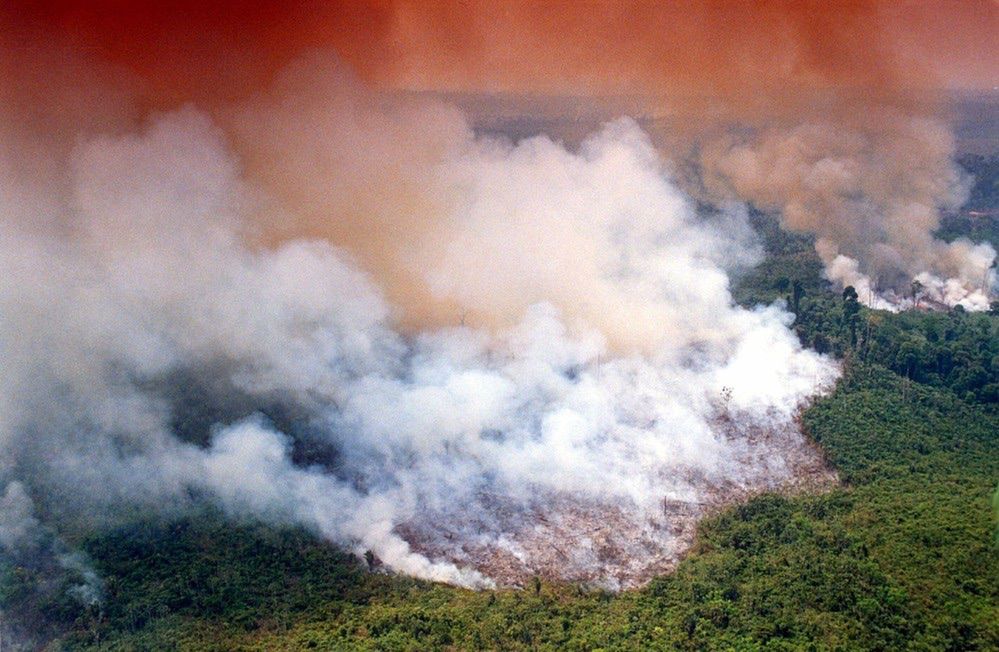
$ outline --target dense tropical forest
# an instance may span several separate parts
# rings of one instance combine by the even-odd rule
[[[796,316],[794,327],[804,343],[842,359],[846,373],[834,393],[815,402],[803,415],[803,425],[839,472],[841,485],[820,495],[763,495],[702,522],[694,549],[676,571],[637,591],[615,594],[578,586],[550,585],[539,580],[524,589],[475,592],[369,571],[365,562],[343,553],[305,531],[228,520],[212,510],[172,520],[142,520],[80,543],[103,580],[104,600],[88,607],[59,587],[45,586],[45,568],[7,565],[0,575],[0,595],[7,617],[36,612],[58,626],[56,649],[349,649],[368,650],[509,649],[970,650],[999,649],[999,490],[999,314],[916,311],[894,314],[864,308],[853,291],[834,292],[823,279],[809,238],[780,231],[774,219],[758,213],[751,216],[768,252],[764,262],[735,283],[734,296],[744,306],[784,299]],[[996,217],[950,217],[941,230],[951,237],[967,232],[995,240]],[[977,177],[995,185],[996,159],[977,159],[964,164],[992,172]],[[989,208],[997,193],[974,189],[976,207]]]

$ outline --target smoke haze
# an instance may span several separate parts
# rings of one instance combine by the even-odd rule
[[[756,249],[740,208],[700,218],[668,176],[646,133],[627,118],[607,125],[573,153],[545,137],[514,143],[474,136],[458,110],[431,102],[384,104],[342,70],[317,87],[314,75],[339,64],[323,57],[306,59],[288,74],[318,100],[286,90],[279,105],[263,100],[236,112],[233,143],[304,185],[279,196],[269,189],[291,185],[257,180],[212,118],[192,107],[153,116],[140,128],[81,137],[67,152],[53,150],[51,188],[4,176],[4,269],[4,461],[8,483],[21,483],[39,511],[67,533],[109,522],[132,509],[179,510],[203,494],[236,512],[309,525],[337,542],[374,553],[392,569],[474,586],[491,583],[465,549],[438,550],[436,536],[503,501],[505,513],[532,512],[543,495],[570,505],[614,511],[673,561],[683,548],[667,530],[647,524],[667,498],[698,504],[790,482],[798,465],[815,462],[792,423],[798,408],[837,376],[833,363],[802,348],[786,328],[789,317],[776,307],[751,312],[732,306],[726,269],[753,263]],[[402,296],[410,285],[470,315],[464,325],[401,331],[381,286]],[[176,396],[182,379],[198,379],[222,419],[198,440],[177,430],[189,407]],[[318,211],[355,220],[354,256],[322,239],[285,234],[268,244],[269,229],[320,229],[305,199]],[[474,546],[489,551],[516,546],[523,523],[509,516],[474,532]],[[579,561],[548,573],[611,583],[640,581],[645,574]],[[318,441],[331,451],[317,467],[292,461],[296,441]],[[287,433],[246,407],[292,409],[299,417]],[[317,124],[327,126],[328,143],[294,136]],[[523,573],[540,570],[528,552],[518,551]],[[402,533],[438,554],[433,559],[413,549]],[[755,440],[743,434],[754,427],[772,434]],[[736,413],[740,428],[724,425]]]
[[[748,201],[778,212],[786,227],[814,233],[830,280],[869,289],[860,299],[884,307],[902,307],[917,276],[930,299],[982,310],[996,282],[991,248],[964,242],[949,247],[932,238],[942,212],[961,204],[966,185],[953,161],[953,140],[941,92],[947,89],[991,89],[999,84],[995,32],[999,30],[999,7],[985,0],[956,3],[802,2],[588,2],[584,3],[375,1],[363,3],[316,2],[183,3],[171,8],[106,0],[79,4],[70,0],[34,4],[12,13],[4,37],[16,54],[44,52],[29,70],[35,79],[32,99],[55,91],[66,106],[61,80],[51,74],[74,51],[98,59],[103,67],[71,102],[124,106],[119,97],[92,90],[133,88],[138,109],[167,108],[192,100],[234,130],[251,175],[262,177],[271,192],[309,207],[299,211],[315,232],[375,259],[393,276],[403,277],[389,236],[370,233],[368,207],[383,190],[355,191],[354,214],[331,221],[325,211],[340,191],[325,180],[337,160],[327,145],[350,143],[351,134],[322,125],[323,114],[353,111],[363,133],[377,132],[377,141],[409,148],[413,167],[396,170],[372,149],[369,172],[400,175],[394,194],[422,184],[418,150],[426,146],[429,157],[455,135],[435,128],[436,115],[413,131],[399,132],[400,116],[388,111],[381,126],[350,95],[324,96],[342,66],[314,68],[312,73],[287,69],[308,48],[330,48],[368,84],[381,89],[631,98],[628,106],[664,126],[653,138],[678,155],[692,152],[703,173],[688,190],[702,199]],[[422,231],[422,213],[435,213],[437,206],[418,205],[379,230]],[[394,300],[422,292],[408,287],[403,293],[388,290]],[[269,156],[283,156],[285,165],[270,165]],[[436,201],[433,193],[407,201]],[[435,307],[412,319],[434,317]]]
[[[908,40],[943,10],[917,3],[914,17],[860,1],[826,12],[775,4],[637,5],[631,14],[608,2],[561,13],[527,3],[420,10],[408,3],[296,5],[286,11],[251,3],[243,13],[194,8],[186,17],[101,2],[84,6],[55,3],[3,17],[0,98],[0,357],[0,542],[8,555],[44,546],[56,567],[83,568],[67,542],[140,512],[176,513],[206,501],[236,514],[302,525],[400,572],[470,586],[516,583],[534,575],[630,587],[673,565],[691,541],[695,519],[718,505],[764,490],[828,482],[831,476],[794,422],[798,411],[839,376],[836,363],[800,346],[780,305],[747,310],[731,301],[729,275],[757,263],[761,253],[746,219],[748,204],[778,212],[787,228],[814,233],[828,276],[875,305],[896,306],[914,278],[943,303],[983,308],[995,283],[991,246],[933,239],[940,211],[961,205],[968,184],[955,169],[953,137],[933,102],[909,94],[931,63]],[[544,134],[516,141],[477,132],[468,114],[438,96],[410,90],[638,95],[641,117],[663,118],[658,132],[627,116],[609,121],[572,148]],[[955,22],[974,33],[995,21],[995,5],[968,3],[955,10]],[[680,179],[661,144],[673,137],[694,152],[697,179]],[[985,64],[966,72],[965,86],[987,83],[994,71]],[[950,36],[941,35],[939,65],[960,60]],[[98,595],[99,580],[86,575],[80,595]]]

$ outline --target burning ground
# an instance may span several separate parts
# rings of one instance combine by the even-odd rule
[[[518,503],[499,495],[475,495],[477,511],[426,513],[399,528],[404,538],[420,553],[476,569],[502,586],[525,586],[537,576],[553,582],[570,582],[616,590],[640,587],[655,577],[672,571],[694,543],[697,524],[701,519],[763,492],[793,493],[823,491],[837,484],[837,474],[828,466],[821,451],[801,434],[798,423],[777,428],[736,426],[729,415],[719,419],[718,430],[733,448],[742,449],[732,455],[732,464],[748,469],[749,476],[740,482],[707,478],[700,469],[663,466],[659,479],[664,488],[681,483],[696,489],[692,492],[671,492],[658,503],[640,508],[626,502],[613,504],[537,488],[526,503]]]

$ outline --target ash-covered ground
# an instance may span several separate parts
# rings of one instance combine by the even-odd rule
[[[691,467],[666,467],[653,472],[661,478],[662,496],[658,502],[640,505],[623,500],[605,502],[576,494],[535,487],[535,494],[526,501],[486,492],[477,496],[477,510],[463,505],[457,512],[422,512],[398,530],[419,554],[475,569],[501,586],[523,586],[537,577],[550,581],[573,582],[614,590],[636,588],[673,569],[694,543],[698,522],[721,509],[765,492],[796,493],[802,491],[822,491],[836,484],[838,475],[826,462],[820,448],[802,433],[798,422],[779,427],[741,424],[729,414],[715,422],[734,455],[728,462],[743,469],[741,482],[721,481]],[[635,469],[637,475],[651,472],[647,469]]]

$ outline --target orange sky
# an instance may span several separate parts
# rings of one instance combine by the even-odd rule
[[[410,1],[199,1],[71,0],[15,3],[8,5],[6,39],[19,47],[42,47],[51,35],[70,39],[77,47],[128,68],[144,80],[149,98],[155,102],[232,100],[260,88],[279,67],[306,47],[333,47],[368,80],[392,87],[478,91],[500,91],[573,94],[633,93],[672,96],[711,94],[738,98],[805,88],[861,89],[866,94],[888,94],[907,87],[992,88],[999,85],[999,6],[992,0],[917,1],[799,0],[782,2],[721,0],[667,2],[607,0],[498,1],[472,0],[445,2]]]

